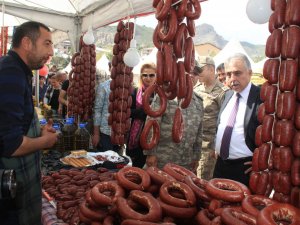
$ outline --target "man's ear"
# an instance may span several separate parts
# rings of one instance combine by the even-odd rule
[[[252,69],[249,69],[249,76],[252,76],[253,72]]]
[[[32,46],[32,43],[29,37],[23,37],[22,41],[21,42],[22,47],[27,51],[31,50]]]

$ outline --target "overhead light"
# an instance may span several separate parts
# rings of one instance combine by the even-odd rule
[[[246,12],[249,19],[254,23],[259,24],[263,24],[268,22],[271,15],[273,11],[272,12],[271,5],[271,0],[249,0],[246,7]]]
[[[95,39],[93,33],[92,26],[89,26],[88,31],[84,34],[83,38],[83,42],[87,45],[90,45],[94,43]]]
[[[130,67],[134,67],[134,66],[138,65],[138,64],[140,60],[140,56],[136,48],[136,40],[134,39],[133,38],[130,42],[130,46],[126,53],[125,52],[124,57],[123,59],[125,64]]]

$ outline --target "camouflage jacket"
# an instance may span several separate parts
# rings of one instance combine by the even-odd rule
[[[145,150],[143,151],[145,155],[155,155],[158,160],[158,167],[161,168],[167,163],[170,162],[183,166],[189,169],[193,169],[191,167],[192,163],[199,160],[202,143],[202,132],[203,110],[203,103],[201,97],[194,93],[190,104],[188,108],[182,109],[182,113],[184,122],[184,132],[183,137],[181,143],[177,144],[173,142],[172,137],[172,129],[175,111],[178,107],[178,103],[177,99],[168,102],[166,111],[160,118],[156,118],[160,125],[160,137],[158,145],[154,148],[150,150]],[[151,106],[153,110],[158,109],[160,105],[159,98],[156,94]],[[148,116],[147,119],[153,119]]]
[[[217,124],[217,120],[220,109],[221,106],[224,99],[225,92],[228,88],[226,87],[218,81],[216,81],[216,83],[212,86],[208,88],[207,88],[203,85],[198,85],[194,88],[194,92],[195,92],[199,95],[200,95],[203,100],[204,113],[203,126],[203,137],[202,148],[204,149],[208,148],[210,149],[214,149],[214,141],[216,133]]]

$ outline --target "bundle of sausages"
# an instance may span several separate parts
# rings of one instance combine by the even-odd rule
[[[68,116],[74,116],[77,120],[78,116],[81,121],[87,121],[92,115],[95,96],[95,89],[96,67],[96,58],[95,45],[85,45],[81,38],[79,52],[75,53],[72,57],[71,61],[72,69],[69,75],[69,79],[70,83],[67,91],[68,101]]]
[[[62,169],[56,172],[52,172],[50,175],[42,177],[42,187],[48,194],[54,198],[57,204],[57,217],[67,223],[74,225],[79,224],[79,211],[80,205],[86,197],[88,191],[97,184],[102,181],[106,181],[113,180],[113,173],[104,168],[99,168],[98,171],[87,169],[80,170],[78,169]]]
[[[196,177],[194,173],[176,164],[167,163],[162,170],[155,167],[150,167],[145,170],[135,167],[124,167],[115,174],[105,171],[95,171],[86,169],[82,171],[76,169],[66,170],[61,170],[43,178],[43,187],[57,202],[57,216],[70,224],[76,224],[80,221],[86,224],[101,224],[110,225],[114,224],[131,225],[149,225],[162,224],[166,225],[183,224],[196,224],[200,225],[219,224],[238,224],[257,225],[276,224],[280,221],[285,221],[292,225],[300,224],[300,210],[290,204],[280,203],[262,195],[252,195],[249,189],[244,185],[238,182],[226,179],[214,179],[207,181]]]
[[[264,64],[263,75],[267,80],[263,85],[261,91],[261,98],[264,102],[259,106],[258,119],[261,124],[256,131],[256,143],[258,147],[254,152],[252,164],[253,171],[250,178],[250,187],[253,193],[261,195],[269,196],[272,190],[274,190],[273,199],[285,203],[291,203],[300,209],[300,101],[300,17],[299,13],[300,9],[300,2],[296,0],[272,0],[271,5],[273,12],[269,21],[269,27],[270,35],[266,44],[266,56],[270,58]]]
[[[179,106],[174,116],[174,120],[172,132],[172,138],[175,143],[179,143],[182,138],[184,124],[182,118],[182,114],[181,109],[187,108],[191,101],[193,90],[193,85],[189,73],[194,69],[195,51],[192,37],[195,36],[195,20],[199,18],[201,13],[201,8],[198,0],[184,0],[180,1],[170,0],[153,0],[153,7],[157,9],[155,15],[158,22],[153,35],[153,43],[158,50],[157,55],[157,80],[153,87],[147,89],[143,97],[143,106],[147,115],[155,118],[160,116],[165,112],[166,108],[167,100],[172,100],[176,98],[179,100]],[[159,137],[159,130],[155,129],[158,125],[156,120],[150,120],[146,122],[143,133],[140,140],[143,149],[150,149],[158,143]],[[149,98],[154,92],[157,93],[160,99],[160,109],[153,111],[149,105]],[[149,143],[147,138],[151,129],[155,130]]]
[[[125,25],[123,21],[120,21],[117,27],[117,32],[114,39],[113,53],[111,75],[112,80],[110,86],[111,91],[109,97],[110,104],[109,105],[109,114],[108,123],[112,129],[111,137],[112,143],[120,145],[124,144],[125,140],[124,136],[126,132],[130,129],[130,108],[132,104],[132,96],[131,98],[133,76],[132,69],[133,68],[126,66],[123,60],[123,57],[130,45],[130,41],[133,37],[134,27],[134,23],[130,22],[125,23]]]

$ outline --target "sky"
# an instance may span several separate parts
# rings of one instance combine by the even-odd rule
[[[199,19],[194,22],[196,22],[196,26],[205,23],[212,25],[217,33],[222,36],[227,40],[234,38],[240,41],[246,41],[253,44],[260,44],[265,45],[268,38],[270,34],[268,28],[268,23],[264,24],[256,24],[251,21],[248,17],[246,13],[246,7],[248,0],[208,0],[201,3],[201,7],[202,11]],[[156,26],[157,22],[154,15],[149,15],[151,16],[137,18],[137,24],[142,25],[148,26],[153,28]]]

